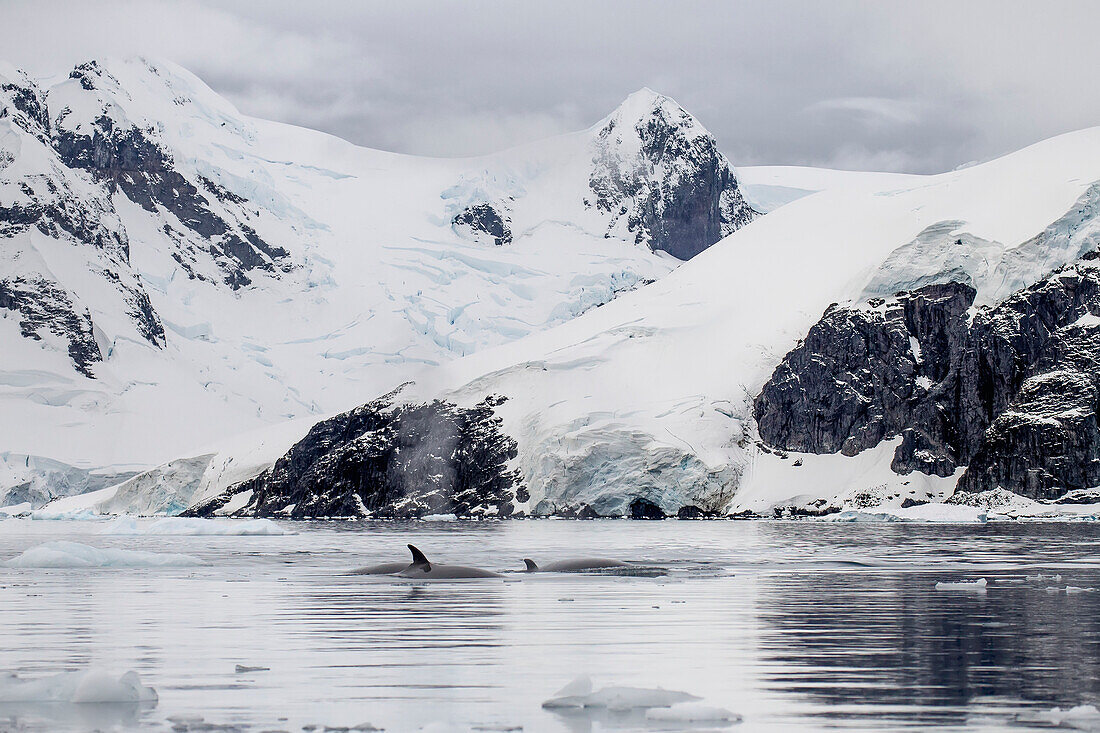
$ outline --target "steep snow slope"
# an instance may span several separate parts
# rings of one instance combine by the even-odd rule
[[[731,168],[703,127],[668,98],[644,89],[591,129],[476,159],[424,159],[364,149],[321,133],[244,117],[192,75],[170,64],[133,60],[84,63],[64,78],[37,82],[7,66],[0,70],[0,395],[0,442],[7,450],[85,465],[154,464],[216,440],[300,416],[326,414],[373,397],[424,368],[556,325],[670,272],[679,262],[663,250],[687,257],[752,219]]]

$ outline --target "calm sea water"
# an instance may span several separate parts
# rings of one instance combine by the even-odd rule
[[[90,545],[198,555],[206,564],[194,568],[0,570],[0,669],[32,677],[93,666],[121,673],[132,668],[160,693],[156,707],[0,705],[0,730],[182,730],[202,719],[209,729],[259,731],[362,724],[403,731],[435,725],[456,729],[548,731],[655,730],[637,716],[557,714],[540,704],[580,673],[596,683],[681,689],[745,716],[737,730],[1036,730],[1050,727],[1035,717],[1053,707],[1100,702],[1100,592],[1052,592],[1067,585],[1100,589],[1100,526],[1093,524],[833,524],[809,522],[637,522],[383,523],[321,522],[292,525],[299,534],[273,537],[103,535],[104,522],[0,521],[0,561],[48,540],[65,539]],[[433,559],[501,569],[521,569],[523,556],[540,560],[590,554],[668,567],[669,575],[654,577],[550,574],[432,584],[345,575],[355,565],[406,558],[405,543],[416,543]],[[985,593],[935,590],[935,582],[984,578],[990,583]],[[269,667],[269,671],[236,673],[237,665]],[[1034,579],[1038,575],[1062,574],[1062,580]]]

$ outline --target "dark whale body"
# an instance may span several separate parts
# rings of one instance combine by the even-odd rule
[[[405,567],[405,569],[398,573],[399,577],[417,580],[439,580],[485,578],[502,578],[501,574],[478,568],[456,565],[446,565],[431,563],[419,549],[410,544],[408,546],[413,556],[413,562]]]
[[[632,567],[629,563],[603,558],[578,558],[549,562],[542,565],[537,564],[532,560],[525,557],[526,572],[578,572],[603,569]]]
[[[403,562],[392,562],[362,567],[352,570],[349,574],[358,575],[390,575],[399,573],[409,567],[409,563]]]

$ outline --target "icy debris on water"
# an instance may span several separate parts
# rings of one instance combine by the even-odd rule
[[[201,559],[189,555],[170,553],[159,553],[111,548],[98,548],[70,541],[51,541],[32,547],[4,563],[7,567],[18,568],[139,568],[180,567],[206,564]]]
[[[1071,586],[1067,585],[1063,589],[1056,586],[1049,586],[1044,590],[1049,594],[1064,593],[1068,595],[1095,592],[1095,589],[1090,587],[1085,587]]]
[[[942,582],[938,582],[934,585],[936,590],[966,591],[985,593],[988,584],[986,578],[981,578],[975,581]]]
[[[257,519],[245,521],[174,517],[162,519],[143,528],[135,518],[126,517],[118,519],[103,530],[102,534],[121,536],[154,535],[209,536],[275,536],[297,534],[293,530],[286,529],[270,519]]]
[[[83,671],[66,672],[46,677],[30,679],[22,678],[15,674],[0,676],[0,703],[147,703],[156,702],[158,698],[155,689],[143,685],[137,672],[131,670],[117,678],[102,670],[91,669]]]
[[[270,671],[270,667],[260,666],[250,666],[239,664],[235,664],[235,673],[239,674],[246,673],[264,671]]]
[[[1025,580],[1029,582],[1041,582],[1046,581],[1059,582],[1063,579],[1061,574],[1044,575],[1040,572],[1039,574],[1032,576],[1031,575],[1025,576]]]
[[[237,724],[223,724],[208,722],[201,716],[171,716],[167,719],[171,726],[172,733],[244,733],[248,732],[248,727]]]

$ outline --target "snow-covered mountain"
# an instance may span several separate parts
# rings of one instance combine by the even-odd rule
[[[1100,127],[1052,139],[984,165],[935,176],[864,177],[788,202],[710,248],[657,282],[553,328],[430,370],[396,397],[373,403],[369,425],[357,411],[319,425],[270,469],[246,483],[219,482],[209,471],[193,511],[297,516],[298,504],[335,476],[369,510],[399,482],[384,473],[359,486],[350,485],[404,434],[410,410],[435,400],[466,410],[493,396],[495,409],[482,434],[439,450],[420,427],[408,445],[436,458],[457,449],[488,449],[514,442],[515,455],[497,472],[520,471],[507,502],[488,489],[484,511],[591,516],[771,512],[824,513],[852,507],[913,505],[948,498],[959,503],[1004,502],[1005,488],[1032,499],[1091,503],[1100,480],[1097,367],[1100,341],[1100,268],[1095,257],[1100,235],[1095,199],[1100,173]],[[428,494],[424,510],[441,510]]]
[[[303,416],[329,414],[375,397],[427,368],[563,323],[665,274],[757,216],[742,195],[735,173],[707,130],[669,98],[643,88],[591,129],[474,159],[426,159],[364,149],[321,133],[245,117],[191,74],[170,64],[132,59],[83,63],[63,78],[35,80],[9,66],[0,67],[0,410],[0,445],[12,453],[64,462],[80,470],[103,466],[152,465],[235,435]]]

